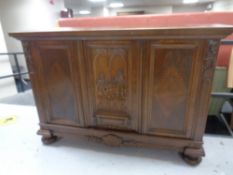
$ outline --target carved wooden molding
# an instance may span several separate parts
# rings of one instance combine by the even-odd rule
[[[22,44],[24,51],[25,58],[27,63],[28,69],[30,74],[34,73],[33,63],[32,60],[31,56],[30,45],[29,41],[23,41]]]
[[[121,140],[123,139],[115,135],[110,134],[108,135],[107,135],[103,137],[102,138],[104,144],[111,146],[117,147],[121,145],[123,140]]]
[[[122,145],[123,143],[123,139],[120,137],[113,134],[107,134],[109,135],[105,135],[101,137],[91,136],[87,136],[89,140],[97,142],[100,142],[105,144],[109,146],[116,147],[118,147]]]
[[[143,142],[139,142],[134,140],[125,140],[119,136],[118,136],[114,134],[108,134],[101,137],[95,136],[87,136],[88,140],[98,143],[102,143],[108,145],[108,146],[117,147],[121,147],[119,146],[123,145],[138,147],[145,147],[145,144]]]
[[[202,68],[203,70],[204,76],[204,80],[208,83],[210,83],[212,79],[212,75],[214,70],[215,64],[215,57],[216,57],[218,52],[219,42],[218,40],[209,40],[208,43],[208,49],[206,55],[205,57],[204,55],[204,61],[203,61],[204,63]]]
[[[113,115],[110,113],[105,113],[97,112],[95,117],[97,125],[103,126],[108,128],[115,129],[120,129],[127,128],[129,124],[129,116],[127,115],[121,114],[117,115]]]

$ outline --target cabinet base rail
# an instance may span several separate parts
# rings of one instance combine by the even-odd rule
[[[54,143],[58,137],[82,137],[86,138],[91,141],[95,141],[96,142],[105,144],[109,146],[116,147],[122,146],[141,147],[151,148],[168,149],[176,151],[180,154],[184,161],[191,165],[198,165],[201,161],[203,156],[205,156],[204,150],[202,144],[203,146],[203,141],[197,141],[189,139],[164,137],[157,136],[143,135],[131,132],[125,133],[125,132],[109,130],[104,130],[100,129],[98,130],[90,128],[83,128],[68,126],[48,124],[40,124],[41,128],[37,133],[42,136],[42,142],[46,145]]]

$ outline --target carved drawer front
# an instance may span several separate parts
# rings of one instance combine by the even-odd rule
[[[43,108],[46,112],[45,113],[46,122],[49,123],[73,125],[82,125],[82,110],[80,106],[80,102],[76,101],[80,96],[76,78],[78,74],[77,70],[78,66],[75,61],[76,57],[73,50],[75,48],[75,44],[70,41],[38,41],[33,43],[33,57],[36,69],[36,74],[39,88],[36,93],[40,93]]]
[[[89,41],[85,43],[85,49],[88,77],[89,105],[90,106],[88,122],[90,126],[101,127],[116,129],[123,129],[136,130],[138,129],[139,111],[140,110],[139,103],[139,94],[140,70],[138,48],[137,44],[129,41]]]
[[[200,71],[200,54],[202,43],[198,45],[198,41],[187,41],[160,41],[148,43],[148,54],[146,58],[145,69],[144,97],[143,132],[147,134],[182,137],[191,137],[191,132],[193,124],[193,119],[195,116],[195,102],[198,95],[197,88],[198,90],[198,74]]]

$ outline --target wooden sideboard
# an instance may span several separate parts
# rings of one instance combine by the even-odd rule
[[[214,25],[216,26],[205,26],[170,28],[118,29],[114,28],[110,29],[95,28],[58,29],[51,31],[10,33],[10,35],[22,41],[33,89],[40,120],[40,129],[37,134],[42,135],[42,141],[46,144],[54,142],[57,137],[71,136],[83,136],[95,141],[114,146],[126,145],[131,146],[156,147],[176,150],[181,153],[185,161],[191,164],[198,164],[204,154],[202,137],[205,129],[209,100],[215,63],[220,39],[232,33],[233,28],[229,26]]]

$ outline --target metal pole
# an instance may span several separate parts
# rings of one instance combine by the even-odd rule
[[[221,40],[221,44],[224,45],[233,45],[233,40]]]
[[[225,125],[228,131],[233,138],[233,133],[230,126],[229,125],[224,116],[221,112],[219,116]]]
[[[14,52],[13,56],[16,66],[17,71],[19,74],[20,86],[22,91],[24,92],[25,91],[24,86],[22,80],[22,75],[19,73],[21,73],[20,68],[18,61],[17,54],[15,53]]]
[[[14,78],[20,74],[22,75],[26,75],[30,73],[28,72],[25,72],[21,73],[16,73],[8,75],[0,76],[0,80],[3,79],[7,78],[14,77]]]
[[[233,93],[225,92],[215,92],[211,93],[211,96],[217,98],[231,99],[233,99]]]

